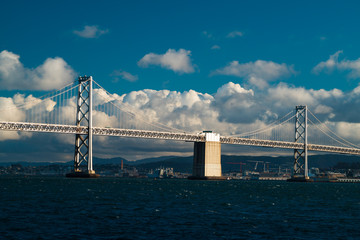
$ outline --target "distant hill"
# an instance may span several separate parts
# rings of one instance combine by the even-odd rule
[[[170,158],[163,157],[155,161],[152,158],[150,162],[143,161],[145,160],[140,161],[136,161],[133,165],[137,167],[137,168],[148,169],[155,169],[160,167],[169,168],[167,167],[174,168],[175,173],[176,172],[186,172],[191,173],[192,171],[193,162],[193,158],[194,157],[191,156],[187,157],[168,157]]]
[[[124,164],[124,165],[133,166],[142,169],[153,169],[161,167],[172,167],[177,172],[186,172],[191,173],[193,165],[193,156],[182,157],[170,156],[165,156],[161,157],[141,159],[136,161],[129,161],[120,157],[106,159],[94,157],[93,161],[95,170],[97,165],[104,165],[111,164],[120,165],[122,159]],[[222,172],[235,171],[240,171],[240,163],[242,163],[242,170],[254,170],[256,164],[259,171],[264,168],[264,162],[266,168],[268,167],[274,171],[279,168],[284,169],[286,168],[291,169],[293,166],[293,156],[281,156],[277,157],[257,156],[246,156],[222,155]],[[360,156],[328,154],[323,155],[313,155],[309,156],[309,168],[314,167],[324,169],[328,169],[333,167],[339,163],[346,163],[350,164],[356,162],[360,162]],[[57,164],[62,165],[67,165],[71,166],[74,162],[70,161],[65,163],[35,162],[0,162],[0,166],[9,166],[13,164],[20,164],[23,166],[41,166]]]
[[[240,163],[243,163],[247,165],[242,165],[242,170],[254,170],[257,161],[257,170],[261,171],[264,167],[264,162],[266,170],[269,166],[270,170],[276,171],[280,166],[281,170],[286,168],[291,169],[293,166],[293,156],[266,157],[262,156],[244,156],[222,155],[222,172],[235,171],[240,171]],[[189,156],[187,157],[164,157],[156,159],[143,160],[132,162],[133,165],[139,168],[150,169],[161,167],[170,167],[174,168],[174,171],[191,173],[193,165],[193,156]],[[360,162],[360,157],[356,156],[327,154],[323,155],[313,155],[308,157],[309,164],[309,168],[314,167],[324,169],[328,169],[340,162],[352,163],[353,162]]]
[[[9,166],[15,164],[19,164],[23,166],[38,166],[57,165],[73,165],[73,161],[63,162],[65,163],[59,162],[32,162],[20,161],[18,162],[0,162],[0,166]],[[121,160],[125,161],[124,162],[124,164],[126,164],[130,165],[132,163],[131,162],[125,159],[120,157],[112,158],[107,159],[103,158],[94,157],[93,159],[93,163],[94,165],[101,164],[121,164]]]
[[[123,161],[123,163],[129,165],[131,164],[131,162],[125,159],[120,157],[112,158],[104,158],[106,159],[102,158],[94,157],[93,160],[93,164],[94,166],[100,164],[98,165],[103,164],[101,165],[106,164],[119,164],[120,166],[122,159]]]
[[[280,167],[281,169],[288,168],[290,169],[293,168],[294,157],[292,156],[267,157],[261,156],[228,156],[224,155],[222,158],[222,168],[223,172],[236,170],[240,170],[240,164],[234,164],[237,163],[246,163],[246,165],[243,165],[243,169],[251,170],[255,169],[256,161],[258,161],[257,169],[263,169],[265,164],[266,169],[269,165],[269,168],[275,170]],[[316,167],[322,169],[327,169],[331,168],[340,162],[352,163],[353,162],[360,162],[360,156],[341,155],[329,154],[324,155],[312,155],[308,156],[308,160],[309,168]]]
[[[62,162],[32,162],[21,161],[17,162],[0,162],[0,166],[10,166],[16,164],[20,164],[20,165],[25,167],[26,166],[40,166],[57,165],[73,165],[73,164],[72,160],[71,162],[60,163]]]
[[[309,160],[308,158],[309,163],[309,167],[329,168],[334,167],[337,163],[341,162],[348,163],[356,162],[360,162],[360,156],[348,155],[341,155],[331,154],[328,154],[324,155],[319,155],[309,156]]]
[[[134,165],[138,165],[147,163],[158,162],[174,158],[176,158],[176,156],[160,156],[162,157],[148,158],[147,158],[139,160],[129,162],[129,164]]]

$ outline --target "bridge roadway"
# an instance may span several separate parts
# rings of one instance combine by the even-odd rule
[[[166,132],[139,130],[100,127],[92,127],[93,135],[112,136],[124,137],[147,138],[154,139],[173,140],[195,142],[205,142],[205,137],[202,133],[197,134]],[[84,126],[79,127],[72,125],[45,124],[37,123],[12,122],[0,122],[0,130],[15,131],[40,132],[74,134],[87,134],[88,128]],[[303,149],[305,144],[301,143],[280,141],[266,140],[252,139],[236,137],[231,137],[221,136],[219,141],[223,144],[231,144],[253,146],[290,149]],[[309,151],[314,151],[338,153],[343,154],[360,155],[360,149],[312,144],[308,144],[307,147]]]

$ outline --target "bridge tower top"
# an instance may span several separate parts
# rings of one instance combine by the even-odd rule
[[[202,133],[205,137],[205,141],[218,142],[220,142],[220,134],[216,133],[214,133],[211,131],[203,131]]]
[[[92,76],[88,76],[84,75],[86,76],[79,76],[78,79],[79,83],[81,83],[89,80],[92,81]]]

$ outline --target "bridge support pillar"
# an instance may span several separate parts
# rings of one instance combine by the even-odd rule
[[[194,146],[193,169],[193,175],[188,178],[192,180],[196,179],[201,180],[222,180],[226,178],[222,176],[221,165],[221,150],[220,135],[218,134],[205,132],[205,142],[194,142]]]
[[[295,131],[295,142],[304,143],[304,149],[294,149],[294,166],[293,171],[292,178],[287,181],[295,182],[309,182],[313,180],[308,177],[308,154],[307,147],[308,143],[307,136],[307,118],[308,120],[307,111],[307,106],[296,106]]]

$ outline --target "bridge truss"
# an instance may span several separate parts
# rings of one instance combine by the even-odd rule
[[[195,134],[171,132],[148,131],[142,130],[124,129],[101,127],[93,127],[92,130],[93,135],[141,138],[182,141],[195,142],[205,142],[205,136],[201,133]],[[86,126],[63,125],[51,124],[25,123],[13,122],[0,122],[0,130],[13,131],[20,131],[37,132],[52,133],[75,134],[87,134],[89,130]],[[304,143],[280,141],[253,139],[234,137],[221,136],[219,141],[223,144],[241,145],[263,147],[290,149],[304,149]],[[306,148],[310,151],[327,152],[345,154],[360,155],[360,149],[343,147],[332,146],[313,144],[308,144]]]

